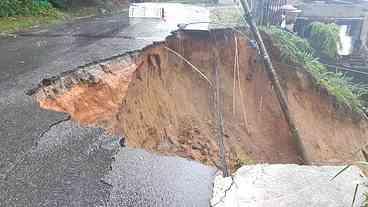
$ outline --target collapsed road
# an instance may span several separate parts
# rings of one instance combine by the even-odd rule
[[[137,203],[141,206],[188,206],[208,206],[211,195],[212,179],[216,169],[183,159],[163,157],[132,149],[119,149],[119,137],[105,135],[104,130],[82,127],[71,121],[67,121],[69,115],[43,110],[25,92],[44,78],[56,75],[75,67],[130,51],[140,49],[156,41],[162,41],[173,28],[165,27],[165,22],[157,19],[131,20],[124,14],[122,15],[82,19],[75,22],[38,29],[21,34],[16,38],[0,38],[0,45],[0,94],[0,108],[2,120],[0,126],[0,206],[106,206],[110,196],[114,191],[111,205],[133,206]],[[115,170],[110,172],[112,162]],[[112,186],[116,186],[113,191]]]
[[[221,68],[220,75],[221,110],[223,114],[226,156],[233,171],[240,162],[295,163],[300,164],[306,161],[303,153],[308,154],[308,163],[327,164],[337,164],[362,159],[361,154],[351,154],[366,143],[367,123],[364,117],[337,103],[335,97],[329,94],[327,90],[317,85],[311,75],[306,70],[295,70],[292,66],[281,63],[278,48],[273,46],[270,38],[264,38],[268,43],[280,81],[287,97],[290,110],[295,117],[295,124],[299,131],[302,146],[306,152],[301,152],[291,133],[263,64],[257,57],[257,51],[243,35],[230,29],[215,29],[207,31],[189,30],[175,32],[163,41],[150,45],[140,50],[124,54],[118,57],[78,68],[44,80],[29,93],[42,108],[69,114],[73,120],[86,126],[100,127],[115,135],[126,137],[129,146],[169,155],[178,155],[182,157],[197,160],[209,165],[219,166],[219,148],[215,138],[218,133],[216,110],[213,96],[215,75],[214,68]],[[221,51],[216,57],[214,51]]]
[[[20,65],[9,64],[6,69],[7,79],[2,82],[2,111],[6,118],[3,126],[5,138],[0,154],[6,160],[1,169],[1,202],[8,206],[60,206],[209,206],[215,169],[209,166],[218,166],[219,152],[215,137],[218,132],[214,113],[213,82],[222,83],[218,90],[223,96],[220,107],[223,112],[226,155],[233,172],[241,165],[257,162],[278,163],[300,163],[304,161],[290,131],[256,49],[249,40],[249,36],[232,29],[196,30],[180,30],[169,35],[176,25],[170,18],[163,21],[159,19],[124,21],[124,17],[108,17],[101,19],[97,18],[33,33],[2,44],[11,57],[15,54],[35,60],[35,64],[26,64],[26,60],[18,60]],[[266,35],[265,41],[271,52],[283,88],[285,92],[310,163],[339,164],[361,158],[359,154],[350,155],[359,146],[364,145],[367,122],[346,108],[338,106],[335,99],[323,88],[317,87],[310,74],[303,70],[295,70],[295,66],[281,63],[278,49]],[[144,151],[119,148],[120,137],[126,137],[128,146],[166,155],[174,155],[199,161],[208,166],[176,157],[161,157]],[[95,20],[97,25],[113,24],[100,29],[102,37],[83,34],[83,24],[92,25]],[[26,53],[33,47],[44,48],[33,57]],[[194,14],[204,10],[192,7]],[[95,31],[90,26],[86,26],[87,33]],[[204,19],[188,19],[188,23]],[[59,35],[60,30],[70,35]],[[32,98],[24,96],[25,90]],[[31,47],[24,47],[28,43]]]

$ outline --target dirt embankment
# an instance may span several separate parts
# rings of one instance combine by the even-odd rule
[[[235,34],[228,30],[217,30],[210,32],[184,32],[168,37],[166,41],[148,47],[143,50],[118,57],[100,64],[96,64],[63,74],[59,77],[45,80],[35,92],[34,96],[42,108],[69,113],[73,119],[84,125],[91,125],[105,128],[112,133],[126,136],[129,146],[141,148],[160,153],[180,156],[201,161],[207,164],[215,164],[218,159],[217,134],[217,122],[214,104],[214,90],[200,74],[176,55],[165,48],[170,48],[181,54],[194,65],[214,84],[214,67],[219,66],[222,101],[221,107],[224,115],[226,152],[233,168],[236,164],[252,162],[287,163],[299,163],[300,159],[277,100],[264,68],[257,58],[257,52],[244,37]],[[359,159],[359,155],[352,156],[351,152],[366,141],[367,129],[367,122],[356,118],[350,113],[337,108],[334,98],[315,86],[307,72],[275,62],[288,96],[288,102],[293,113],[310,161],[318,163],[339,163],[350,160]],[[235,70],[236,62],[237,53],[239,58],[239,70]]]

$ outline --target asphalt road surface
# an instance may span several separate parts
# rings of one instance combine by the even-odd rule
[[[190,161],[174,157],[162,157],[139,150],[118,147],[118,138],[105,135],[103,130],[81,126],[69,120],[67,115],[40,109],[33,99],[25,95],[25,91],[33,87],[43,79],[94,61],[130,51],[140,49],[156,40],[163,40],[172,28],[161,27],[165,24],[159,19],[141,19],[129,20],[125,14],[120,15],[85,19],[19,34],[16,38],[10,37],[0,38],[0,112],[1,116],[0,127],[0,206],[171,206],[209,206],[215,169]]]

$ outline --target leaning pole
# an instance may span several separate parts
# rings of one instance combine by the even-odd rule
[[[256,41],[265,65],[266,70],[269,78],[272,84],[278,100],[280,104],[283,114],[286,120],[290,131],[292,135],[293,140],[295,143],[299,155],[302,160],[303,164],[311,164],[306,154],[306,152],[302,142],[297,128],[295,122],[295,120],[290,111],[289,108],[285,93],[281,86],[277,73],[274,68],[270,57],[268,53],[264,43],[261,35],[257,27],[249,8],[248,2],[245,0],[240,0],[242,6],[244,11],[244,16]]]

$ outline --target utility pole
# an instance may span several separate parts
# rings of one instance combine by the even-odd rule
[[[263,59],[268,76],[272,84],[278,100],[280,104],[283,114],[288,124],[290,132],[291,132],[293,140],[296,146],[299,155],[302,160],[303,164],[309,164],[309,160],[306,154],[305,149],[303,145],[297,128],[295,124],[295,120],[290,112],[287,100],[285,93],[282,88],[276,72],[274,68],[271,60],[259,31],[253,18],[247,1],[245,0],[240,0],[242,6],[245,13],[244,16],[257,43],[260,51],[260,53]]]

